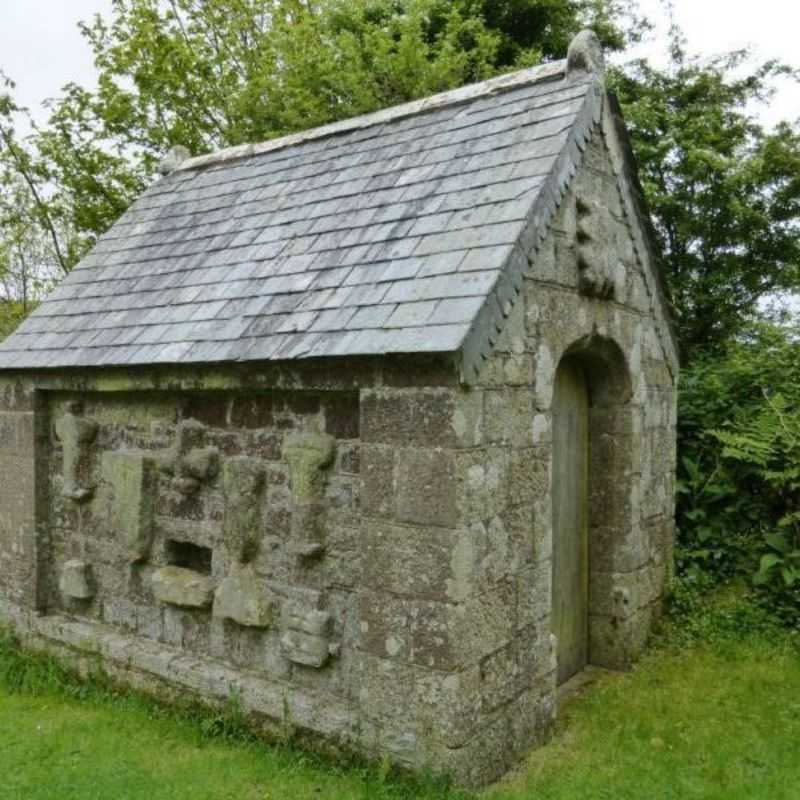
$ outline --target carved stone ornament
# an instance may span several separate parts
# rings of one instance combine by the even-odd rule
[[[264,628],[271,626],[274,614],[273,605],[265,595],[263,582],[255,573],[251,567],[243,567],[235,570],[225,578],[215,592],[213,615],[218,618],[231,620],[242,626]]]
[[[250,562],[257,554],[262,532],[262,502],[265,485],[265,473],[263,465],[259,459],[244,457],[235,457],[226,460],[223,466],[222,475],[223,492],[225,500],[224,521],[223,527],[225,544],[235,561],[242,564]]]
[[[579,291],[586,296],[603,300],[613,299],[615,294],[614,276],[609,261],[609,247],[606,238],[607,234],[603,222],[603,210],[593,203],[587,202],[579,198],[576,205],[577,218],[576,231],[576,240],[577,262],[579,273]]]
[[[160,455],[161,470],[172,477],[172,487],[187,496],[197,493],[203,484],[215,478],[219,470],[219,453],[217,448],[204,446],[206,427],[200,422],[193,419],[181,421],[177,427],[175,445]]]
[[[62,595],[77,600],[90,600],[95,594],[91,565],[81,560],[74,559],[66,562],[62,569],[59,581],[59,589]]]
[[[83,406],[78,402],[69,402],[65,415],[55,425],[56,433],[62,445],[63,455],[63,496],[77,503],[82,503],[90,500],[94,493],[95,487],[91,480],[92,452],[99,425],[94,420],[86,419],[83,415]]]
[[[290,550],[302,560],[321,556],[325,550],[322,520],[324,512],[323,496],[326,477],[325,469],[332,463],[335,449],[335,440],[332,436],[321,434],[296,434],[287,438],[282,454],[289,465],[292,500],[292,524]]]
[[[284,606],[282,621],[283,633],[281,639],[281,644],[284,655],[293,663],[316,668],[322,668],[331,656],[338,654],[338,646],[330,641],[331,615],[325,611],[307,607],[295,601],[290,601]]]
[[[101,464],[102,478],[113,488],[113,505],[110,512],[115,532],[125,544],[130,560],[135,563],[146,560],[150,554],[153,537],[158,474],[157,461],[148,453],[129,451],[112,451],[103,453]]]
[[[186,568],[174,566],[168,566],[159,569],[154,572],[151,579],[151,584],[155,598],[160,602],[181,607],[194,608],[206,608],[211,605],[213,598],[215,585],[211,577]]]

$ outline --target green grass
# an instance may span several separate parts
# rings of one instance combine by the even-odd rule
[[[735,601],[700,610],[679,598],[677,617],[633,674],[607,676],[571,704],[551,743],[532,753],[513,775],[483,794],[486,800],[637,799],[738,798],[779,800],[800,798],[800,651],[794,641],[776,628],[758,611]],[[217,715],[188,706],[170,710],[134,693],[118,692],[100,680],[80,684],[52,661],[19,653],[7,639],[0,641],[0,796],[5,800],[140,800],[184,799],[295,800],[326,798],[406,798],[413,800],[466,797],[429,781],[414,782],[388,774],[386,769],[339,765],[301,753],[287,745],[267,745],[248,736],[235,712]]]

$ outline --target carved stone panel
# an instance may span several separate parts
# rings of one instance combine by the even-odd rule
[[[158,469],[156,459],[144,453],[119,451],[103,452],[101,469],[103,477],[113,488],[113,498],[110,512],[114,531],[124,542],[132,562],[143,561],[149,556],[153,537],[154,511],[158,479]]]
[[[337,648],[330,642],[331,616],[328,612],[308,607],[296,601],[288,601],[284,607],[282,624],[283,632],[281,643],[284,654],[288,659],[295,663],[316,668],[322,668]]]
[[[63,567],[59,581],[59,591],[66,597],[78,600],[90,600],[94,595],[94,584],[91,569],[91,565],[81,560],[74,559],[66,562]]]
[[[249,566],[236,570],[226,577],[215,592],[213,615],[218,618],[231,620],[243,626],[261,628],[265,628],[271,625],[274,613],[272,604],[264,594],[264,583]]]
[[[84,417],[82,404],[70,401],[64,416],[56,422],[55,429],[63,450],[63,496],[78,503],[86,502],[93,496],[95,487],[91,480],[92,448],[99,427],[95,421]]]
[[[326,469],[333,461],[336,440],[331,436],[322,434],[295,434],[287,438],[283,448],[283,455],[289,466],[292,501],[292,513],[291,550],[302,559],[320,556],[325,550],[322,520],[324,510],[323,498],[326,476]]]
[[[246,457],[233,457],[224,462],[222,474],[223,490],[225,501],[224,524],[223,528],[225,545],[238,563],[249,563],[257,553],[262,532],[262,521],[261,506],[265,485],[265,472],[262,460]]]
[[[219,470],[219,452],[217,448],[205,446],[206,428],[202,423],[192,419],[182,421],[177,427],[175,444],[171,450],[161,454],[161,469],[172,477],[172,484],[175,489],[186,496],[192,495],[199,491],[202,485],[216,477]]]
[[[206,608],[211,605],[214,591],[214,581],[210,577],[186,568],[172,566],[168,566],[157,570],[152,576],[151,583],[154,595],[158,601],[172,605],[191,608]]]

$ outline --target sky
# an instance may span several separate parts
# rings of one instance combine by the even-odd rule
[[[96,13],[109,14],[112,0],[0,0],[0,68],[17,83],[17,101],[29,107],[38,119],[44,119],[41,102],[58,94],[60,87],[70,81],[92,86],[95,78],[92,55],[77,28],[78,20],[89,20]],[[733,0],[674,0],[676,19],[688,36],[690,50],[706,55],[734,48],[753,46],[760,58],[779,58],[800,69],[800,50],[797,46],[797,31],[800,27],[800,5],[794,0],[760,0],[746,3]],[[667,24],[660,0],[640,0],[641,9],[658,25],[653,38],[635,51],[635,55],[648,57],[658,63],[664,62]],[[800,119],[800,86],[785,80],[770,107],[759,112],[766,124],[772,124],[781,119]]]

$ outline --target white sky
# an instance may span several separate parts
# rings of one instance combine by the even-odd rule
[[[35,112],[45,98],[54,96],[65,83],[73,81],[86,85],[94,82],[92,55],[77,29],[78,20],[86,20],[96,13],[108,14],[111,6],[110,0],[0,0],[0,67],[18,83],[18,100]],[[704,55],[752,44],[762,58],[779,58],[800,69],[800,49],[797,45],[797,32],[800,28],[800,4],[795,0],[675,0],[677,20],[688,36],[690,49]],[[764,112],[764,120],[770,124],[784,117],[793,120],[800,118],[800,86],[785,81],[770,108]],[[666,28],[660,0],[640,0],[642,10],[660,24],[654,39],[636,53],[663,61]]]

